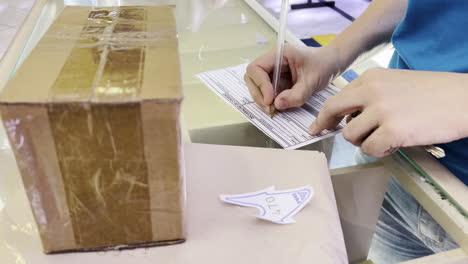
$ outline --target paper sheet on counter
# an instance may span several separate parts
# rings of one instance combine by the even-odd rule
[[[286,149],[296,149],[321,140],[336,134],[341,130],[343,124],[339,125],[336,130],[326,130],[317,136],[313,136],[308,133],[307,129],[311,123],[315,120],[326,99],[336,94],[339,90],[335,87],[330,85],[323,90],[310,97],[302,107],[282,112],[277,112],[272,119],[256,104],[251,96],[245,83],[243,77],[246,71],[247,64],[240,65],[201,73],[196,76],[215,93],[236,109],[254,125],[273,140]]]

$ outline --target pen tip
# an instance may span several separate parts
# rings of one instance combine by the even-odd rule
[[[276,110],[274,106],[272,105],[271,105],[269,110],[269,114],[272,119],[275,114]]]

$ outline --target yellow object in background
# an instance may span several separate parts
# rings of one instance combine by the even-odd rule
[[[336,36],[335,34],[330,34],[326,35],[314,36],[312,38],[322,46],[325,46],[329,44]]]

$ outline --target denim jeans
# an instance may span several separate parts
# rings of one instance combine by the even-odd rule
[[[387,190],[384,199],[368,258],[377,264],[384,264],[397,263],[408,260],[430,255],[459,247],[443,229],[429,214],[401,185],[393,175],[389,182]],[[356,162],[361,163],[372,161],[373,158],[366,156],[359,148],[356,152]]]

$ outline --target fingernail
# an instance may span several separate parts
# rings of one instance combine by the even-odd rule
[[[270,106],[264,106],[263,109],[265,112],[265,113],[269,114],[270,112]]]
[[[288,104],[286,100],[283,98],[279,100],[278,105],[279,103],[279,108],[283,110],[283,109],[287,109],[288,108]]]
[[[310,126],[308,130],[308,133],[312,135],[316,135],[317,133],[316,128],[317,130],[317,126],[315,122],[313,122]]]

